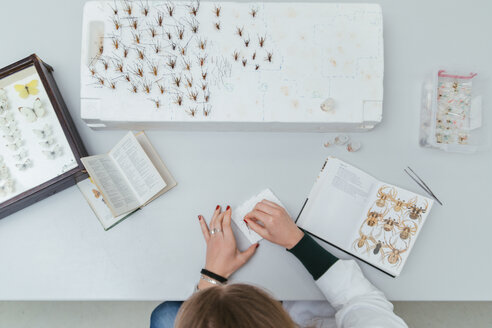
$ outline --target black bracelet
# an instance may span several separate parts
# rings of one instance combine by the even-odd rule
[[[201,274],[205,275],[223,284],[227,282],[228,279],[223,277],[219,275],[209,271],[205,269],[202,269],[201,272]]]

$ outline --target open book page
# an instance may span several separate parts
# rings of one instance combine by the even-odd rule
[[[358,229],[361,215],[376,184],[377,180],[364,172],[336,158],[330,157],[308,196],[308,200],[297,222],[300,227],[339,247],[348,249],[354,232]]]
[[[379,267],[395,276],[399,275],[432,206],[434,200],[385,183],[378,183],[372,194],[363,215],[359,220],[358,227],[351,238],[352,244],[348,251],[374,265]]]
[[[146,135],[143,131],[135,134],[135,136],[154,166],[156,168],[166,184],[166,187],[163,189],[148,201],[146,202],[148,203],[165,193],[177,185],[176,181],[151,143]]]
[[[80,159],[82,162],[98,188],[103,194],[109,208],[115,217],[133,210],[139,206],[139,201],[122,172],[111,157],[106,154],[101,155],[91,156]]]
[[[146,203],[166,186],[165,182],[150,160],[132,132],[128,132],[125,136],[108,154],[117,164],[130,184],[136,195],[140,206]]]

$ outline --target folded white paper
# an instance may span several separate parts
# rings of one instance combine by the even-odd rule
[[[273,193],[270,189],[265,189],[255,196],[251,198],[238,207],[232,211],[232,220],[252,244],[264,239],[254,231],[248,227],[244,221],[244,218],[246,214],[253,210],[256,204],[264,199],[271,201],[283,207],[284,207],[280,201]]]

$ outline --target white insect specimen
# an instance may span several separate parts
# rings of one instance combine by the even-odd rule
[[[14,192],[14,182],[12,179],[8,179],[3,185],[0,185],[0,196],[6,196],[6,195]]]
[[[32,161],[29,159],[28,159],[23,162],[24,163],[19,163],[15,164],[18,169],[22,171],[23,171],[31,167],[32,165]]]
[[[36,134],[36,136],[42,139],[44,139],[51,135],[52,133],[52,127],[47,124],[41,129],[33,129],[34,134]]]
[[[21,140],[17,140],[17,141],[10,143],[6,145],[7,148],[12,151],[16,151],[23,146],[23,141]]]
[[[12,124],[15,120],[13,114],[14,113],[10,113],[12,112],[6,114],[2,117],[0,117],[0,126],[6,126]]]
[[[48,138],[50,139],[47,139],[41,142],[39,142],[40,145],[46,148],[50,147],[51,146],[55,143],[55,140],[52,138]]]
[[[61,146],[57,145],[51,150],[47,151],[43,151],[43,154],[49,159],[54,159],[57,157],[62,155],[63,154],[63,150]]]
[[[3,137],[6,141],[10,143],[14,143],[16,141],[20,139],[21,133],[20,131],[16,129],[16,130],[5,135]]]
[[[36,99],[33,104],[33,107],[19,107],[19,112],[25,117],[26,121],[31,123],[36,121],[39,118],[43,117],[46,113],[46,111],[40,99],[41,98],[36,98]]]
[[[18,153],[13,155],[13,156],[16,161],[20,161],[27,157],[28,153],[27,150],[24,149],[22,150]]]

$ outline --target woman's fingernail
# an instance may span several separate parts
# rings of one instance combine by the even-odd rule
[[[243,221],[247,224],[248,224],[246,220],[247,219],[243,219]]]
[[[257,249],[259,246],[259,242],[256,246]]]
[[[217,205],[216,208],[216,210],[219,210],[220,209],[220,205]]]
[[[227,210],[231,209],[230,208],[229,204],[226,209]]]
[[[201,220],[201,215],[198,215],[198,219]]]

